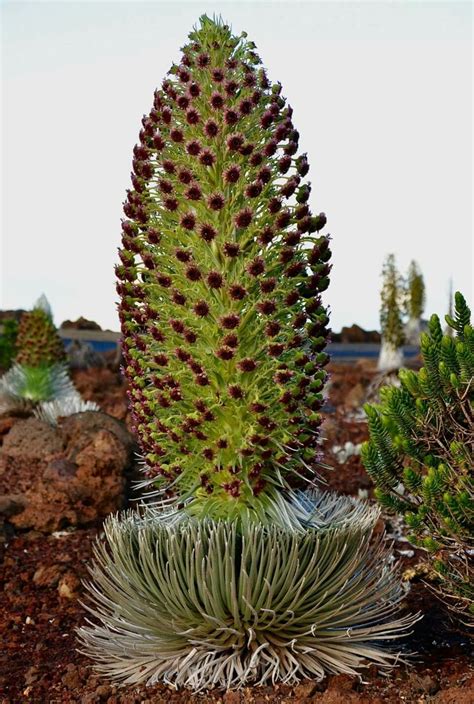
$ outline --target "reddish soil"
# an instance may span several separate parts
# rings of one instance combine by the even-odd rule
[[[0,525],[0,643],[0,704],[11,704],[90,704],[102,702],[109,704],[159,704],[167,702],[241,704],[300,704],[313,702],[324,704],[394,704],[399,703],[474,704],[474,671],[471,645],[467,635],[460,632],[413,568],[422,554],[402,555],[397,551],[409,548],[406,542],[395,542],[394,548],[406,580],[411,580],[405,606],[411,611],[421,611],[425,616],[415,627],[406,644],[407,649],[418,653],[411,666],[401,666],[385,677],[370,668],[362,684],[357,678],[346,676],[329,677],[321,683],[305,681],[295,687],[284,686],[247,688],[239,692],[214,692],[204,695],[193,695],[164,686],[119,688],[95,675],[88,660],[76,651],[75,630],[86,615],[79,602],[83,589],[81,582],[86,576],[93,542],[100,530],[100,525],[66,530],[52,535],[46,535],[35,530],[21,531],[6,522],[3,538]],[[351,390],[360,383],[366,388],[375,372],[364,367],[338,365],[332,367],[332,381],[329,402],[338,409],[328,413],[324,432],[326,461],[336,469],[332,472],[322,471],[332,489],[356,495],[359,488],[371,488],[357,455],[340,465],[330,448],[348,441],[357,444],[366,437],[364,423],[351,419],[349,409],[343,405]],[[124,387],[118,377],[98,371],[82,372],[81,385],[88,395],[108,409],[115,407],[117,415],[124,418]]]

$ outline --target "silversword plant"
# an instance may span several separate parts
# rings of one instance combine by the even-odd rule
[[[413,620],[393,617],[400,599],[400,583],[387,562],[384,545],[369,543],[377,513],[364,505],[318,493],[297,495],[290,489],[293,479],[312,478],[321,457],[318,442],[327,361],[328,314],[320,295],[328,286],[330,247],[325,215],[310,213],[307,157],[298,153],[299,136],[279,84],[271,84],[247,35],[235,37],[224,23],[203,17],[185,45],[180,65],[173,65],[142,124],[139,142],[134,148],[132,186],[127,195],[117,271],[125,366],[135,430],[143,452],[145,481],[161,503],[142,517],[110,518],[106,530],[108,546],[98,546],[90,591],[95,622],[81,629],[81,640],[101,671],[124,682],[171,682],[198,690],[215,684],[236,688],[252,681],[296,681],[303,675],[322,677],[325,672],[354,672],[371,661],[389,667],[398,656],[378,644],[403,633]]]

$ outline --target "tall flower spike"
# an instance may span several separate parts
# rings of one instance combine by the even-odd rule
[[[318,443],[318,429],[306,420],[322,402],[321,388],[327,356],[322,352],[327,336],[327,312],[317,296],[327,285],[328,237],[317,234],[324,221],[313,217],[307,204],[310,189],[301,176],[307,169],[306,156],[297,156],[298,135],[279,85],[272,86],[260,68],[251,42],[232,36],[227,26],[205,19],[184,50],[185,62],[173,69],[155,95],[153,110],[144,120],[145,133],[134,151],[135,186],[126,199],[127,218],[118,271],[123,287],[129,282],[141,292],[139,297],[127,291],[127,305],[121,308],[122,328],[132,362],[125,367],[131,390],[143,391],[148,405],[139,412],[132,408],[149,476],[155,476],[153,490],[167,490],[164,478],[171,475],[177,502],[187,499],[187,510],[196,514],[233,515],[250,511],[263,520],[278,485],[285,488],[293,473],[312,475],[317,463],[307,447]],[[178,417],[188,418],[201,398],[212,413],[196,432],[174,435],[156,428],[155,413],[167,428]],[[180,393],[173,396],[156,384],[166,371],[155,361],[166,354],[168,372],[180,380]],[[255,404],[265,404],[268,421],[265,443],[252,442],[256,428]],[[302,348],[308,351],[313,363],[303,369],[298,364]],[[137,314],[148,306],[160,315],[159,333],[153,316]],[[195,369],[174,352],[185,345]],[[263,470],[256,476],[251,469],[260,462]],[[224,435],[228,441],[225,449],[218,445]],[[280,403],[283,392],[292,402]],[[157,445],[165,451],[158,461]],[[201,479],[204,472],[207,478],[204,492]],[[283,464],[276,458],[288,456]]]

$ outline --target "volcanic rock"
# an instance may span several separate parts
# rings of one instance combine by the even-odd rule
[[[24,506],[9,519],[16,527],[52,532],[70,525],[77,526],[91,523],[122,507],[124,498],[125,480],[124,472],[130,464],[133,447],[133,439],[123,424],[117,420],[100,412],[85,412],[62,419],[56,429],[35,418],[18,421],[7,435],[0,453],[0,490],[7,495],[23,491]]]

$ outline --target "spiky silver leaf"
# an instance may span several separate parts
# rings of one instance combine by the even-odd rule
[[[34,403],[63,398],[77,393],[69,375],[66,365],[62,364],[56,364],[49,366],[31,367],[15,363],[0,379],[0,395],[12,400],[24,400]]]
[[[39,419],[53,426],[57,425],[58,418],[65,417],[87,411],[101,411],[97,403],[90,401],[84,401],[78,393],[74,393],[51,401],[42,402],[39,406],[34,409],[34,415]]]
[[[396,663],[400,654],[386,646],[393,639],[404,635],[417,618],[413,616],[396,617],[403,592],[396,568],[388,562],[383,537],[370,540],[378,511],[349,498],[313,493],[298,502],[307,519],[313,512],[318,518],[309,529],[300,531],[255,523],[238,524],[212,520],[180,519],[178,514],[160,514],[150,508],[143,517],[130,512],[124,518],[110,517],[105,524],[106,543],[97,543],[88,589],[92,604],[88,608],[98,621],[80,629],[79,634],[86,654],[95,659],[97,670],[125,684],[166,682],[199,690],[217,685],[235,689],[254,681],[259,684],[279,681],[294,683],[304,676],[320,679],[327,673],[355,673],[372,663],[387,669]]]

